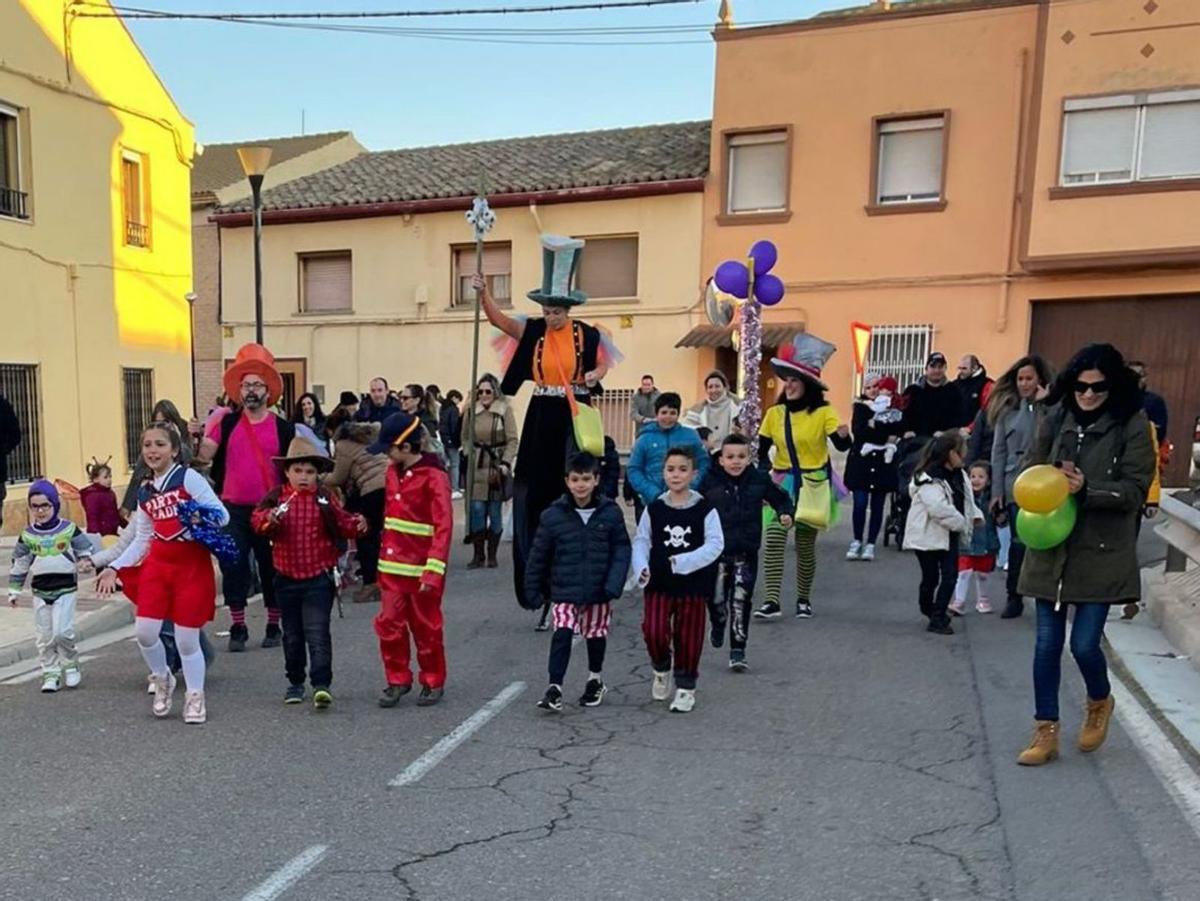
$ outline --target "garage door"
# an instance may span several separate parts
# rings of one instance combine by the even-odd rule
[[[1075,351],[1089,342],[1110,342],[1120,349],[1127,359],[1144,361],[1149,367],[1149,387],[1164,397],[1170,413],[1168,439],[1176,446],[1172,461],[1164,481],[1167,486],[1186,486],[1197,419],[1200,414],[1200,294],[1034,302],[1030,350],[1047,358],[1056,368],[1064,365]]]

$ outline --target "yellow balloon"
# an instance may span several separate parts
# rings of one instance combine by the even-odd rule
[[[1056,467],[1046,464],[1032,466],[1026,470],[1017,478],[1014,488],[1014,499],[1020,508],[1031,513],[1044,514],[1051,513],[1062,505],[1069,495],[1069,483],[1064,473]]]

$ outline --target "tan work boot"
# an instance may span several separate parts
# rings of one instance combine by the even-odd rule
[[[1099,701],[1087,700],[1085,720],[1079,733],[1078,744],[1079,749],[1084,752],[1090,752],[1098,749],[1104,742],[1106,738],[1109,724],[1115,703],[1111,695],[1107,698]]]
[[[1036,722],[1035,731],[1029,747],[1022,751],[1018,758],[1018,764],[1025,766],[1039,766],[1054,760],[1058,757],[1058,749],[1060,725],[1057,721],[1040,721]]]

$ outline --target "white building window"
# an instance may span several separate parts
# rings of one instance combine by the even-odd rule
[[[924,373],[926,359],[931,351],[934,329],[932,325],[926,324],[906,325],[873,325],[864,371],[866,374],[890,375],[897,379],[900,391],[917,381]],[[859,387],[856,383],[856,394]]]
[[[300,255],[300,311],[306,313],[327,313],[350,312],[352,308],[352,256],[350,251],[332,252]]]
[[[28,218],[28,199],[23,180],[20,139],[20,114],[17,108],[0,103],[0,216],[23,219]]]
[[[580,259],[576,280],[577,287],[592,299],[623,298],[636,298],[638,291],[638,236],[621,236],[617,237],[587,237],[585,250]]]
[[[1200,177],[1200,89],[1192,89],[1067,100],[1065,106],[1060,183],[1064,186],[1163,180]]]
[[[728,180],[726,210],[731,214],[782,212],[788,210],[788,137],[785,131],[766,132],[733,135],[728,138],[727,153]]]
[[[876,174],[876,195],[872,200],[878,205],[937,202],[943,198],[943,172],[946,120],[944,114],[916,119],[887,120],[878,122],[877,146],[878,166]]]
[[[482,272],[492,296],[499,307],[511,306],[511,263],[512,255],[510,242],[485,243],[483,254]],[[475,244],[452,248],[455,285],[453,307],[474,307],[475,293],[471,282],[476,271],[477,261]]]

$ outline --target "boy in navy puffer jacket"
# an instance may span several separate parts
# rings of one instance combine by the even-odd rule
[[[757,573],[758,556],[762,538],[763,507],[765,502],[775,510],[785,527],[790,527],[795,505],[786,491],[774,483],[769,474],[751,465],[749,441],[743,435],[731,434],[723,440],[717,459],[701,483],[700,492],[718,511],[724,536],[724,549],[720,559],[717,594],[710,606],[711,644],[716,648],[722,647],[727,620],[730,634],[730,670],[744,673],[748,668],[745,654]]]
[[[538,603],[552,602],[554,628],[549,657],[549,687],[537,706],[547,711],[562,711],[562,685],[570,660],[573,637],[576,631],[586,639],[590,671],[584,692],[579,701],[580,706],[599,706],[607,690],[601,677],[611,616],[611,602],[622,594],[631,556],[631,545],[620,506],[599,492],[599,463],[593,455],[579,452],[569,460],[566,477],[567,493],[543,513],[526,566],[525,579],[527,597]]]

